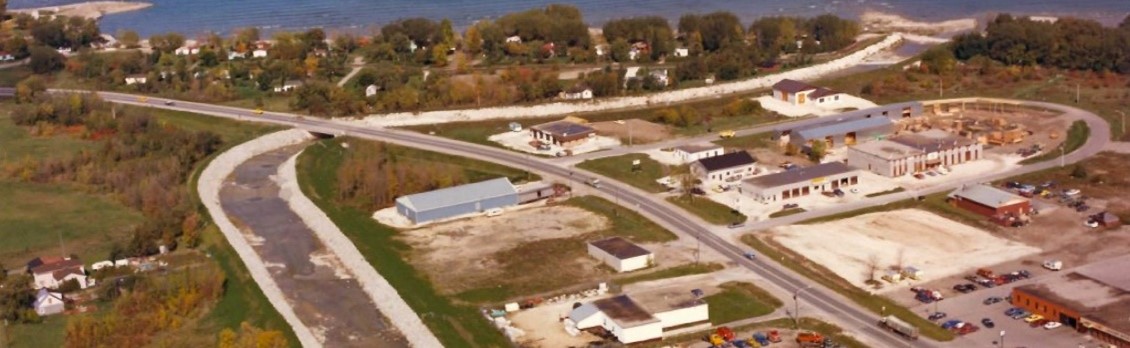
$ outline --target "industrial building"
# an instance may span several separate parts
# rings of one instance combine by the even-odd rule
[[[864,143],[852,147],[847,150],[847,163],[854,167],[887,177],[899,177],[904,175],[925,172],[941,166],[947,167],[981,159],[984,147],[981,143],[940,130],[930,130],[924,132],[894,136],[888,139]]]
[[[702,144],[691,144],[678,146],[673,149],[673,154],[683,163],[691,163],[706,158],[723,155],[725,147],[710,143],[704,143]]]
[[[519,196],[517,191],[508,179],[504,177],[485,181],[399,197],[396,201],[396,209],[398,213],[406,217],[416,224],[455,217],[467,214],[483,212],[490,209],[512,206],[519,204]]]
[[[813,193],[832,192],[837,189],[858,184],[860,172],[840,162],[830,162],[804,168],[799,168],[752,178],[742,182],[739,192],[750,196],[759,201],[767,203],[781,201],[806,196]]]
[[[1098,341],[1122,348],[1130,348],[1130,299],[1130,272],[1125,272],[1130,266],[1130,256],[1123,256],[1118,258],[1081,267],[1065,274],[1058,275],[1050,279],[1041,278],[1040,283],[1018,286],[1013,289],[1010,297],[1012,305],[1060,323]]]
[[[841,93],[830,89],[814,86],[800,81],[788,79],[783,79],[772,86],[773,96],[776,99],[787,102],[793,105],[820,104],[832,104],[840,101]]]
[[[880,139],[893,133],[894,125],[890,118],[883,117],[873,117],[818,124],[802,127],[793,131],[789,135],[789,142],[799,149],[808,149],[816,141],[824,141],[829,149],[841,146],[847,146],[873,139]]]
[[[737,181],[743,179],[756,173],[756,159],[746,151],[743,150],[712,157],[702,158],[690,165],[691,173],[704,182],[709,181]]]
[[[647,268],[654,264],[654,254],[651,252],[621,237],[612,237],[610,238],[594,241],[588,243],[588,251],[589,255],[603,262],[618,272],[627,272]]]
[[[651,341],[662,339],[665,330],[677,327],[683,327],[699,323],[709,325],[708,303],[691,294],[675,294],[668,292],[655,292],[630,295],[621,295],[584,304],[572,310],[565,322],[567,331],[589,329],[599,327],[614,335],[623,344]]]
[[[906,118],[916,117],[922,114],[923,104],[919,102],[904,102],[845,112],[822,117],[820,121],[799,126],[781,126],[775,130],[775,139],[787,139],[798,148],[803,148],[813,139],[824,139],[831,142],[834,146],[849,145],[882,138],[894,131],[893,121]],[[861,135],[859,127],[867,125],[874,125],[881,126],[880,121],[872,121],[876,123],[851,123],[847,125],[840,124],[882,117],[893,122],[885,133],[876,131],[869,132]],[[793,135],[803,130],[829,128],[836,131],[825,135],[817,137],[813,133],[802,139],[797,139]]]
[[[585,142],[591,137],[596,135],[596,130],[590,126],[568,120],[560,120],[537,125],[530,127],[531,133],[534,139],[539,142],[568,148],[572,148]]]
[[[948,201],[953,205],[990,218],[1001,225],[1011,225],[1015,222],[1022,221],[1027,221],[1031,208],[1030,201],[1026,198],[986,185],[973,185],[960,188],[948,194]]]

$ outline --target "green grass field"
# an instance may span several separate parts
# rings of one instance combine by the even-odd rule
[[[655,161],[645,154],[632,153],[624,155],[587,160],[576,165],[578,167],[628,184],[652,193],[666,192],[666,188],[655,180],[668,175],[671,169],[667,166]],[[638,170],[634,170],[632,163],[637,160],[641,162]]]
[[[597,232],[604,236],[621,236],[637,242],[649,243],[654,242],[664,242],[676,240],[677,236],[634,211],[620,206],[602,198],[593,196],[582,196],[569,199],[565,204],[581,208],[608,217],[612,224],[610,228]]]
[[[61,315],[45,316],[42,322],[37,324],[17,324],[8,326],[8,334],[10,338],[10,345],[3,346],[6,348],[31,348],[54,347],[63,347],[64,343],[67,321],[69,317]]]
[[[336,195],[336,169],[342,164],[344,152],[340,146],[311,146],[300,157],[298,165],[299,180],[304,193],[314,201],[335,223],[373,266],[398,292],[446,347],[503,347],[511,345],[505,337],[478,314],[478,310],[474,307],[456,304],[438,294],[434,286],[428,282],[426,276],[416,270],[404,259],[403,252],[407,251],[408,246],[394,238],[398,232],[371,219],[370,213],[337,203],[333,199]]]
[[[701,218],[709,223],[717,225],[727,225],[733,223],[738,223],[746,221],[748,217],[730,207],[704,197],[691,196],[694,198],[688,198],[681,196],[672,196],[667,198],[668,201]]]
[[[81,150],[94,148],[94,143],[66,135],[46,136],[31,136],[27,129],[16,125],[12,122],[10,114],[7,112],[12,104],[5,102],[0,104],[0,164],[30,159],[35,160],[64,156],[75,153]]]
[[[709,304],[709,316],[712,323],[722,324],[769,314],[783,305],[781,301],[762,289],[753,284],[744,282],[728,282],[720,285],[722,292],[702,298]]]

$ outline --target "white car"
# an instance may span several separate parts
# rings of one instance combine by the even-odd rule
[[[1084,225],[1091,228],[1096,228],[1099,226],[1098,222],[1097,222],[1093,220],[1088,220],[1086,221],[1085,221]]]
[[[1044,326],[1045,329],[1050,330],[1055,329],[1062,326],[1061,322],[1049,321]]]
[[[1078,189],[1071,189],[1064,191],[1064,194],[1068,196],[1072,196],[1080,194],[1082,192]]]
[[[859,192],[859,190],[857,188],[853,188],[849,191],[854,194],[860,193]]]

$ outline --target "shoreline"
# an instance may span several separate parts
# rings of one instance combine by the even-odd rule
[[[97,20],[106,15],[135,11],[151,7],[153,3],[130,1],[92,1],[67,5],[32,8],[11,9],[7,12],[14,13],[23,13],[30,14],[34,16],[38,13],[47,12],[53,12],[55,16],[80,17]]]
[[[976,18],[962,18],[932,22],[912,20],[900,14],[873,10],[866,10],[858,18],[865,31],[894,31],[929,36],[933,36],[942,34],[968,31],[976,29],[979,23]]]

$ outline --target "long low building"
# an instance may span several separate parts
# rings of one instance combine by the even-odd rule
[[[594,241],[588,243],[588,251],[589,255],[600,260],[618,272],[628,272],[649,267],[654,263],[654,254],[651,252],[621,237],[612,237],[610,238]]]
[[[798,148],[803,149],[810,148],[815,141],[824,141],[829,148],[854,145],[872,139],[878,139],[892,134],[894,130],[894,124],[892,120],[885,117],[875,117],[850,120],[814,125],[793,131],[790,135],[789,142]]]
[[[805,196],[826,191],[833,191],[839,188],[858,184],[860,172],[840,162],[831,162],[808,167],[789,170],[778,173],[765,175],[744,180],[740,186],[741,193],[748,195],[761,202],[776,202]]]
[[[1098,341],[1122,348],[1130,348],[1130,272],[1125,271],[1130,267],[1130,255],[1084,266],[1064,274],[1047,279],[1041,278],[1039,283],[1019,286],[1013,289],[1010,297],[1012,305],[1060,323]]]
[[[626,344],[659,340],[663,338],[665,330],[678,327],[683,327],[698,323],[709,324],[708,303],[689,294],[677,294],[666,292],[653,292],[618,296],[599,300],[576,307],[570,313],[565,326],[582,330],[600,327],[617,337],[621,343]]]
[[[1026,198],[986,185],[970,185],[955,190],[949,194],[947,198],[952,205],[990,218],[999,224],[1008,225],[1018,221],[1027,221],[1028,215],[1032,210],[1030,201]]]
[[[490,180],[404,196],[396,198],[396,211],[416,224],[455,217],[462,215],[486,211],[492,209],[517,205],[519,201],[519,194],[508,178],[503,177]]]
[[[854,167],[888,177],[897,177],[927,171],[942,166],[951,166],[977,160],[983,156],[983,147],[981,143],[940,130],[931,130],[926,132],[899,135],[887,139],[865,143],[849,148],[847,152],[847,163]]]

